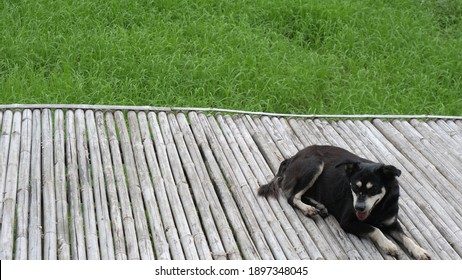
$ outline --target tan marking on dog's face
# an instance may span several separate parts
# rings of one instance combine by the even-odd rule
[[[371,189],[373,186],[374,185],[370,182],[369,181],[366,185],[367,190],[368,189]]]
[[[361,181],[357,181],[356,184],[357,187],[361,188],[362,186],[362,182]]]

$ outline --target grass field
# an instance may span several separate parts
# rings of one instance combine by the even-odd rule
[[[329,0],[320,1],[298,0],[249,1],[237,0],[158,1],[88,0],[73,1],[33,0],[4,0],[0,5],[0,103],[55,103],[211,107],[285,113],[360,114],[429,114],[462,115],[462,0],[363,0],[351,1]]]

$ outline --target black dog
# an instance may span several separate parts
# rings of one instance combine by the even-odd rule
[[[398,248],[382,232],[388,233],[399,242],[417,259],[430,259],[429,254],[406,235],[397,219],[398,212],[399,186],[396,177],[400,176],[401,171],[394,166],[370,161],[357,156],[343,149],[332,146],[310,146],[300,151],[292,157],[282,162],[274,179],[268,184],[261,186],[258,193],[263,196],[278,196],[280,187],[288,199],[289,203],[298,208],[307,216],[312,216],[319,214],[324,217],[330,213],[336,218],[345,231],[360,236],[367,236],[387,253],[394,256],[398,256]]]

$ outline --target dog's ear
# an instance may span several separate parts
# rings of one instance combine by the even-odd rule
[[[359,162],[350,160],[346,160],[339,163],[334,167],[337,168],[341,166],[344,166],[346,175],[349,177],[356,172],[359,168]]]
[[[380,170],[384,176],[390,178],[399,177],[401,174],[401,170],[392,165],[383,165],[380,169]]]

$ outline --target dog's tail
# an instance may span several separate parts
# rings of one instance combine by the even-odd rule
[[[260,188],[258,190],[258,195],[266,197],[271,196],[276,198],[279,194],[279,183],[282,179],[282,177],[278,177],[276,176],[267,184],[260,186]]]
[[[279,193],[280,184],[283,178],[283,174],[287,168],[290,162],[290,159],[285,159],[280,165],[277,173],[275,177],[267,184],[260,186],[259,190],[258,191],[258,195],[266,197],[270,196],[274,197],[278,197]]]

